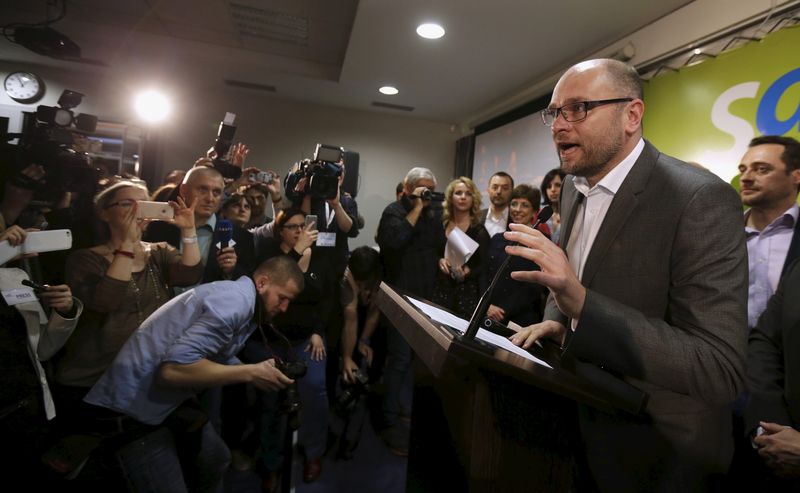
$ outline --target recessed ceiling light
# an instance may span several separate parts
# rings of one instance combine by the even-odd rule
[[[399,93],[398,89],[392,86],[384,86],[380,88],[379,87],[379,92],[386,95],[395,95]]]
[[[416,30],[417,34],[422,37],[428,39],[436,39],[440,38],[444,36],[445,32],[444,28],[440,25],[435,23],[425,23],[418,26]]]
[[[694,55],[698,55],[702,53],[702,50],[698,48],[697,48],[693,50]]]

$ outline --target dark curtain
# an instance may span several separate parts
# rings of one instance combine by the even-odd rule
[[[475,137],[473,133],[460,139],[456,143],[455,161],[454,172],[454,177],[458,177],[463,176],[472,177]]]

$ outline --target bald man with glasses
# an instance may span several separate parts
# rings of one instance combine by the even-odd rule
[[[539,337],[554,338],[563,348],[563,358],[576,358],[612,372],[648,394],[649,399],[643,415],[631,416],[580,406],[578,418],[588,470],[582,476],[588,491],[707,491],[718,485],[730,462],[733,449],[729,406],[743,387],[747,326],[747,260],[739,201],[734,189],[712,174],[662,154],[641,136],[644,107],[641,81],[635,69],[618,61],[605,59],[585,61],[569,69],[556,84],[550,106],[542,112],[543,123],[551,127],[553,140],[566,176],[561,194],[562,248],[527,226],[513,225],[505,238],[521,243],[507,251],[538,263],[542,271],[512,273],[515,279],[541,283],[551,290],[543,322],[525,328],[511,339],[526,348]]]

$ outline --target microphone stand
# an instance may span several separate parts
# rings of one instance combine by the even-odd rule
[[[463,339],[474,340],[480,325],[487,313],[493,291],[498,281],[507,267],[512,256],[508,253],[506,257],[496,273],[487,289],[481,297],[477,306],[469,322],[468,328],[464,334]],[[535,229],[540,225],[545,222],[552,216],[553,210],[548,204],[540,210],[536,221],[532,227]],[[511,246],[518,245],[514,241]]]

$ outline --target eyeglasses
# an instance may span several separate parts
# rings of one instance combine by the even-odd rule
[[[574,123],[584,120],[588,115],[589,110],[593,109],[599,106],[633,101],[634,98],[616,98],[612,99],[589,101],[583,101],[566,104],[558,108],[547,108],[541,111],[541,116],[543,124],[547,126],[552,126],[560,113],[565,121]]]
[[[114,203],[112,203],[106,206],[105,209],[109,209],[113,207],[131,208],[138,201],[130,199],[129,199],[125,199]]]
[[[305,224],[285,224],[282,229],[293,230],[299,230],[303,228]]]

